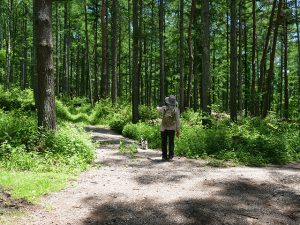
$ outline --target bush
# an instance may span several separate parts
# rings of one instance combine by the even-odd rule
[[[160,144],[160,135],[159,126],[151,126],[145,123],[132,124],[130,123],[126,125],[125,126],[122,133],[124,136],[132,139],[140,141],[141,138],[148,140],[149,147],[152,148],[159,148]]]

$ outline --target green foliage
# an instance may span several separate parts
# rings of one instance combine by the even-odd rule
[[[148,140],[149,147],[152,148],[159,148],[160,146],[160,136],[159,127],[158,125],[154,126],[144,123],[132,124],[130,123],[126,125],[125,126],[122,133],[124,136],[132,139],[140,141],[141,138]]]

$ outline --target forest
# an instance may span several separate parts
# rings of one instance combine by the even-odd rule
[[[265,166],[272,164],[284,164],[300,160],[300,61],[299,0],[209,0],[176,0],[170,1],[154,0],[0,0],[0,189],[9,187],[17,198],[24,197],[31,202],[46,193],[60,189],[66,182],[80,171],[89,168],[95,158],[96,145],[83,128],[88,125],[106,127],[138,142],[143,138],[147,140],[150,148],[159,149],[161,143],[159,129],[160,117],[155,107],[165,105],[165,97],[172,94],[176,96],[181,114],[181,135],[175,142],[175,155],[196,159],[207,159],[215,166],[236,165]],[[26,186],[43,186],[34,194]],[[129,146],[130,151],[135,151],[136,146]],[[25,172],[28,179],[22,179]]]

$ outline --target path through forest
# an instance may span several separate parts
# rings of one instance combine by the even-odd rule
[[[70,183],[67,188],[58,193],[54,193],[43,198],[36,208],[25,217],[20,220],[18,224],[34,224],[38,225],[51,224],[65,225],[69,224],[76,225],[98,224],[133,225],[167,225],[200,224],[206,225],[233,224],[241,225],[245,224],[300,224],[300,163],[281,167],[254,168],[248,167],[215,168],[207,165],[205,161],[174,157],[174,162],[161,162],[160,157],[160,152],[151,150],[140,150],[134,158],[120,154],[118,150],[118,143],[123,137],[104,128],[91,127],[86,128],[93,133],[95,140],[109,143],[98,148],[96,166],[82,174],[77,180]]]

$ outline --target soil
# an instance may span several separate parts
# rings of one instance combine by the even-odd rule
[[[211,225],[232,224],[241,225],[276,224],[293,225],[300,224],[300,162],[283,166],[272,166],[260,168],[250,167],[233,167],[219,168],[208,166],[206,161],[189,159],[182,157],[175,157],[173,161],[162,161],[160,151],[139,149],[137,154],[133,157],[119,153],[118,144],[121,139],[131,142],[107,129],[90,126],[86,129],[91,132],[96,141],[103,142],[97,150],[97,158],[92,168],[82,173],[78,179],[70,182],[68,186],[62,191],[43,197],[40,203],[29,210],[24,217],[15,223],[25,225],[68,225],[109,224],[116,225],[183,225],[196,224]]]

